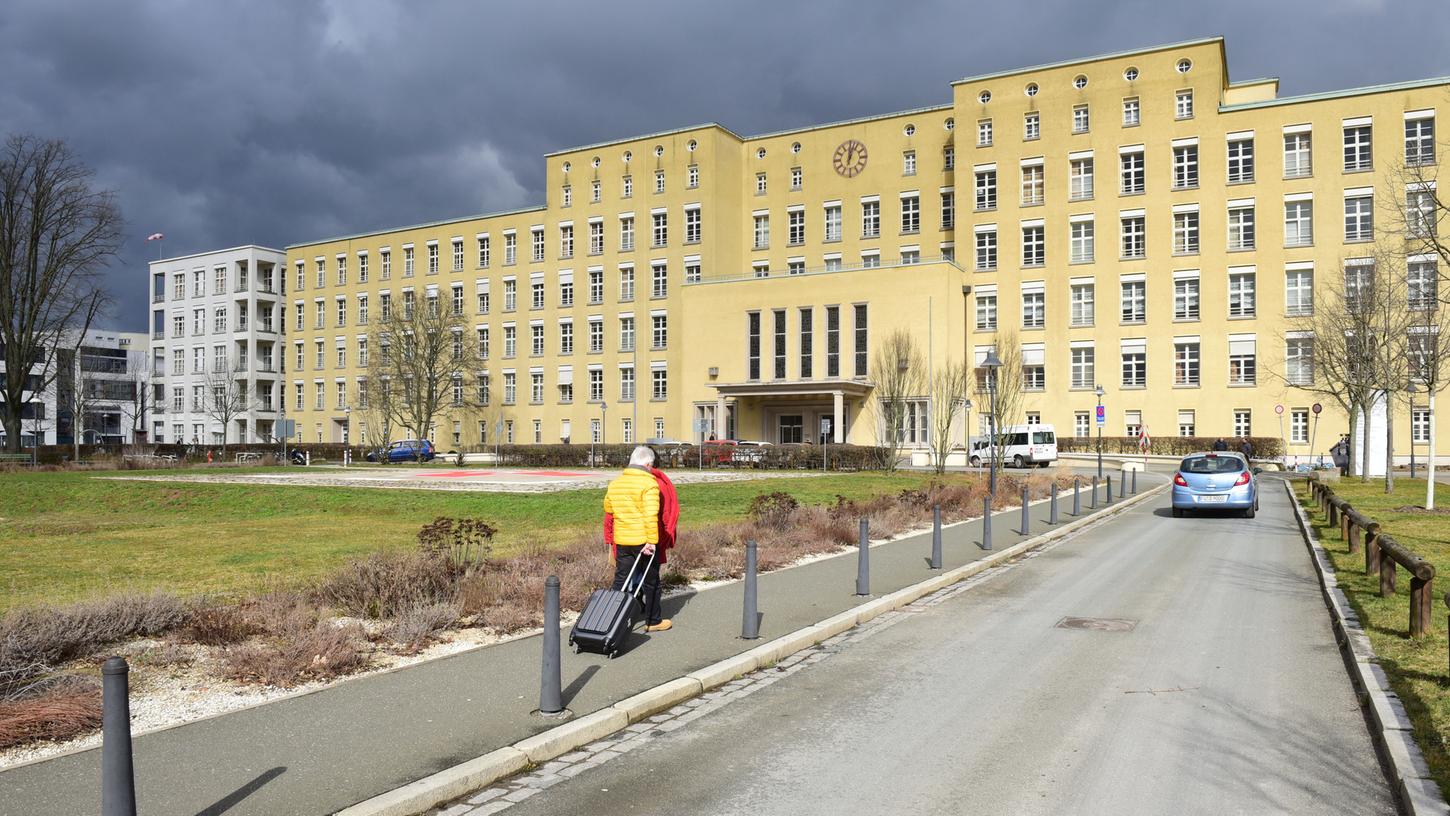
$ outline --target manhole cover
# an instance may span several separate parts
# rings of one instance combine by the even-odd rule
[[[1113,632],[1126,632],[1131,631],[1135,628],[1137,621],[1130,619],[1096,618],[1083,617],[1064,617],[1056,624],[1056,628]]]

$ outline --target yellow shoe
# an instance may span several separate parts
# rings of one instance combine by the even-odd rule
[[[647,625],[645,630],[648,632],[656,632],[668,630],[672,628],[672,621],[669,619],[665,619],[656,624]]]

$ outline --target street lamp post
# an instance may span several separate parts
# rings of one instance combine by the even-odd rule
[[[1097,474],[1100,480],[1103,476],[1102,451],[1102,427],[1103,423],[1097,421],[1097,415],[1095,414],[1094,420],[1097,425]],[[1102,399],[1104,395],[1104,388],[1099,384],[1094,391],[1097,397],[1097,405],[1098,413],[1101,413],[1102,407]]]
[[[994,348],[990,350],[980,366],[988,370],[987,381],[990,399],[989,429],[990,439],[989,454],[991,458],[989,472],[989,491],[991,496],[995,498],[997,464],[998,432],[995,398],[997,388],[996,383],[998,371],[1003,365]]]
[[[600,439],[601,449],[607,445],[607,402],[601,400],[600,405],[601,416]],[[602,453],[603,456],[607,459],[607,453]]]
[[[1415,434],[1414,425],[1414,415],[1415,407],[1414,403],[1415,395],[1418,391],[1417,386],[1412,382],[1407,384],[1406,390],[1408,395],[1409,403],[1410,429],[1409,448],[1410,446],[1410,479],[1416,478]],[[1433,450],[1430,455],[1433,455]]]
[[[343,453],[343,467],[350,466],[350,416],[351,410],[350,406],[345,406],[344,411],[345,419],[343,437],[344,450]]]
[[[972,402],[969,398],[964,400],[963,405],[965,412],[965,450],[964,459],[966,467],[970,467],[971,463],[972,446],[971,439],[971,422],[970,424],[971,411],[973,406]]]

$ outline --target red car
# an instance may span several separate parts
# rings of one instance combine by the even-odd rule
[[[704,466],[718,466],[734,464],[734,455],[737,445],[736,440],[726,440],[709,440],[702,443],[701,459]]]

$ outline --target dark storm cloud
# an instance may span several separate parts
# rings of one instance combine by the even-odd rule
[[[1449,5],[1442,0],[1194,3],[1175,10],[1163,2],[708,3],[530,3],[259,0],[243,4],[10,0],[0,18],[0,129],[64,138],[119,196],[132,234],[112,275],[118,306],[112,324],[139,330],[145,326],[147,233],[164,231],[168,256],[252,242],[275,245],[542,202],[543,153],[569,146],[709,121],[749,134],[950,101],[949,82],[964,76],[1211,35],[1225,35],[1233,78],[1280,75],[1284,95],[1450,74]]]

